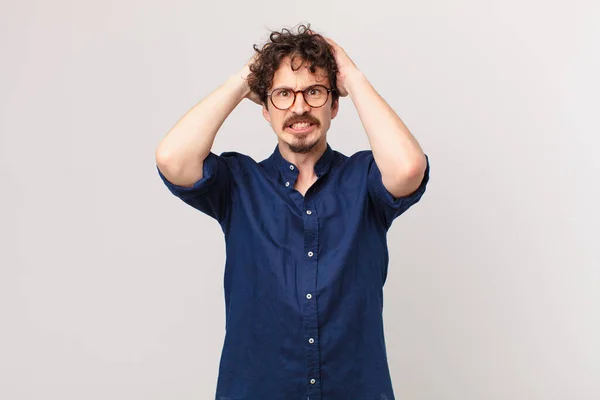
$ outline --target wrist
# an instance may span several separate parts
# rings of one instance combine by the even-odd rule
[[[354,89],[357,85],[364,83],[367,79],[365,75],[360,70],[356,69],[350,72],[346,76],[344,81],[346,90],[351,97]]]
[[[250,89],[247,80],[247,76],[244,75],[242,70],[230,76],[227,81],[227,84],[235,87],[242,97],[246,97],[250,93]]]

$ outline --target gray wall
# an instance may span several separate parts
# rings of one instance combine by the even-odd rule
[[[252,54],[252,44],[263,42],[271,30],[306,22],[340,44],[417,137],[431,161],[431,181],[421,202],[397,220],[389,232],[391,265],[385,292],[385,322],[391,374],[398,400],[497,400],[600,399],[600,327],[599,194],[598,122],[600,57],[598,51],[600,7],[595,1],[499,1],[369,2],[363,5],[339,1],[303,2],[67,1],[2,1],[0,16],[0,180],[0,398],[8,400],[213,399],[224,329],[223,279],[224,241],[217,223],[173,197],[163,185],[155,169],[154,150],[163,136],[188,109],[240,69]],[[273,150],[277,138],[255,104],[245,100],[224,124],[215,141],[214,152],[236,150],[262,161]],[[333,148],[347,155],[369,147],[352,100],[345,98],[327,136]]]

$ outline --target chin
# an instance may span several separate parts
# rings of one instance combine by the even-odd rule
[[[301,154],[305,154],[310,152],[314,147],[318,145],[322,138],[320,135],[314,138],[308,136],[301,138],[296,137],[289,140],[284,140],[287,146],[292,152]]]

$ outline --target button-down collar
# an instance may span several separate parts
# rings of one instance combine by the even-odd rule
[[[268,160],[271,165],[279,169],[284,177],[288,177],[287,181],[294,180],[298,173],[298,167],[285,159],[280,152],[278,144],[274,150],[274,151]],[[327,147],[325,151],[314,166],[315,173],[319,178],[329,171],[334,152],[328,142]]]

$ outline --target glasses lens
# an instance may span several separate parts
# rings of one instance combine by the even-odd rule
[[[277,89],[273,91],[271,96],[273,104],[278,108],[283,109],[287,109],[293,104],[294,100],[294,93],[291,89],[280,88],[282,89]]]
[[[313,107],[319,107],[323,105],[327,101],[328,93],[326,87],[320,85],[316,85],[306,89],[304,92],[305,99],[308,104]]]
[[[304,90],[304,97],[306,102],[312,107],[320,107],[324,105],[327,100],[328,96],[327,88],[321,85],[315,85]],[[285,88],[281,88],[273,91],[271,96],[273,104],[280,109],[288,109],[294,102],[295,94],[291,89]]]

